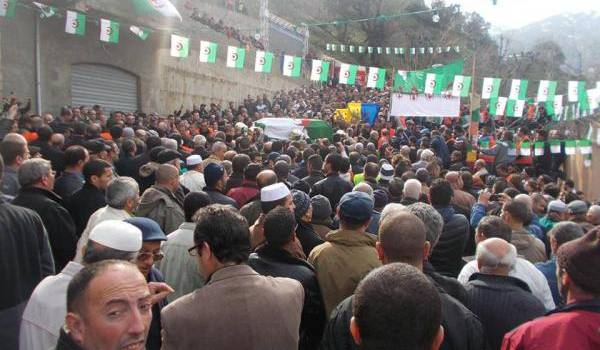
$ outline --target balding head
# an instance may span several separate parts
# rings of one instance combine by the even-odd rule
[[[63,134],[58,133],[54,133],[51,137],[51,144],[55,146],[60,147],[64,146],[65,142],[65,138]]]
[[[377,248],[380,259],[384,263],[401,262],[409,264],[421,269],[424,258],[428,255],[430,246],[426,241],[426,229],[422,221],[414,215],[405,211],[399,211],[386,216],[384,221],[380,223],[379,232],[379,242],[377,242]]]
[[[22,135],[15,133],[8,133],[4,138],[0,144],[0,153],[4,160],[6,166],[18,167],[26,160],[29,158],[29,152],[26,139]]]
[[[365,182],[361,182],[353,188],[353,192],[362,192],[367,194],[371,197],[373,197],[373,189],[369,184]]]
[[[450,171],[452,172],[448,172],[445,176],[445,179],[450,183],[453,189],[462,189],[463,185],[462,178],[460,175],[460,173],[455,171]]]
[[[593,205],[588,209],[587,216],[587,221],[593,225],[596,226],[596,225],[600,225],[600,206],[598,205]]]
[[[260,172],[259,172],[256,178],[258,187],[262,189],[263,188],[267,186],[275,184],[278,181],[277,176],[275,172],[271,170],[264,170]]]
[[[479,270],[480,273],[504,276],[508,276],[508,273],[515,267],[517,256],[517,250],[513,245],[502,239],[498,238],[490,238],[477,245],[476,257]]]
[[[174,166],[169,164],[160,164],[155,173],[156,179],[156,184],[159,185],[165,186],[169,188],[173,191],[175,191],[179,185],[179,173],[178,169]]]
[[[519,194],[513,198],[514,201],[523,203],[524,204],[531,210],[532,210],[533,202],[532,198],[529,195],[525,194]]]

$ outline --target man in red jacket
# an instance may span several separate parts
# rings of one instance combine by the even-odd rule
[[[544,317],[526,323],[515,330],[505,335],[502,347],[503,350],[554,349],[575,349],[582,350],[600,349],[600,268],[600,229],[596,228],[580,238],[563,244],[557,252],[557,275],[560,294],[566,299],[566,305],[550,312]]]

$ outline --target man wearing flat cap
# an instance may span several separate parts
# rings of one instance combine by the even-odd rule
[[[318,280],[321,287],[327,316],[345,298],[352,295],[359,281],[374,268],[381,266],[375,247],[376,238],[366,232],[374,206],[373,200],[368,194],[361,192],[348,192],[341,197],[337,210],[340,223],[340,229],[332,231],[326,236],[326,242],[314,248],[311,252],[308,260],[315,268]]]
[[[565,243],[557,250],[557,276],[560,293],[566,302],[564,306],[551,311],[544,317],[526,323],[504,337],[502,348],[508,350],[515,349],[543,349],[547,350],[560,349],[572,349],[585,350],[600,349],[600,268],[600,229],[596,228],[580,238]]]
[[[227,196],[223,193],[228,179],[228,175],[221,163],[209,163],[204,170],[204,175],[206,186],[203,190],[205,192],[209,195],[213,204],[218,204],[229,205],[236,209],[239,209],[235,200]]]
[[[585,201],[579,200],[575,200],[570,202],[567,206],[569,212],[570,220],[578,224],[582,228],[584,232],[588,232],[589,230],[593,229],[594,226],[587,221],[587,215],[588,207]]]

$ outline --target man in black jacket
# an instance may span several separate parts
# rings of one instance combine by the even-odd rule
[[[105,194],[106,187],[113,177],[113,172],[111,164],[103,160],[97,159],[87,162],[83,168],[83,176],[85,180],[83,187],[69,198],[66,206],[69,210],[75,224],[77,237],[80,237],[86,226],[91,215],[97,210],[106,205]]]
[[[0,303],[0,339],[2,339],[2,348],[9,350],[18,349],[19,327],[22,313],[31,294],[36,285],[46,276],[54,274],[54,263],[48,240],[43,223],[39,216],[31,210],[13,205],[4,200],[0,191],[0,261],[0,283],[3,287],[2,297]],[[4,164],[0,155],[0,180],[2,179]]]
[[[312,197],[320,194],[328,198],[332,207],[334,213],[342,196],[346,193],[351,192],[353,187],[351,183],[341,178],[339,173],[343,165],[343,160],[341,155],[337,154],[328,154],[325,160],[324,171],[326,175],[326,178],[315,183],[311,191],[310,196]]]
[[[294,233],[296,222],[294,215],[287,207],[277,207],[266,215],[264,223],[264,234],[266,238],[266,244],[258,248],[256,252],[250,255],[248,263],[254,270],[263,275],[278,277],[285,277],[294,279],[303,284],[305,295],[300,328],[299,350],[316,349],[321,339],[323,329],[325,322],[325,312],[321,294],[313,266],[304,260],[294,257],[291,245],[297,239]]]
[[[383,264],[402,262],[413,266],[422,271],[424,258],[428,255],[430,246],[426,239],[426,229],[422,221],[414,215],[403,211],[394,211],[388,215],[384,215],[379,231],[379,241],[376,246],[380,259]],[[440,349],[480,350],[485,348],[485,341],[484,330],[478,318],[462,304],[442,290],[431,277],[439,292],[442,306],[442,324],[444,328],[445,336]],[[339,304],[331,314],[323,336],[321,349],[359,349],[352,340],[349,328],[352,315],[352,295]]]
[[[31,159],[24,162],[20,168],[18,174],[19,181],[21,188],[18,194],[13,201],[13,204],[31,209],[38,213],[41,218],[48,233],[50,243],[55,263],[55,270],[60,271],[75,255],[77,242],[77,238],[73,221],[67,210],[60,204],[61,199],[53,190],[55,178],[55,173],[52,169],[49,161],[42,159]]]
[[[466,286],[469,299],[470,310],[480,318],[485,329],[488,343],[491,349],[500,349],[504,335],[508,332],[526,322],[544,315],[546,311],[544,306],[531,292],[527,284],[519,279],[508,276],[509,271],[513,269],[516,263],[517,251],[513,245],[500,238],[491,238],[477,244],[477,263],[480,272],[472,275]]]
[[[435,267],[436,271],[445,276],[456,278],[464,264],[462,259],[462,255],[468,240],[470,231],[468,219],[463,215],[456,213],[451,203],[453,195],[453,190],[450,183],[444,179],[436,179],[432,184],[430,190],[430,198],[431,204],[440,214],[444,221],[443,229],[438,242],[433,250],[430,259],[431,264]]]
[[[303,178],[302,180],[308,183],[312,187],[316,183],[324,179],[322,171],[323,164],[323,160],[321,156],[317,154],[312,154],[308,159],[306,167],[309,175]]]
[[[61,197],[66,200],[76,192],[81,189],[85,181],[82,172],[84,166],[89,160],[89,153],[84,147],[77,145],[68,147],[64,154],[64,161],[65,169],[62,173],[56,180],[54,190]]]

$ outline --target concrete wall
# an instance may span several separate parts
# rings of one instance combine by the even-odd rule
[[[170,31],[154,31],[146,41],[141,40],[128,31],[129,23],[123,19],[119,44],[102,43],[99,39],[99,26],[88,21],[86,35],[82,37],[64,33],[64,18],[56,17],[40,20],[41,94],[42,111],[57,112],[61,106],[71,103],[71,64],[90,63],[111,65],[133,73],[139,78],[139,88],[140,106],[143,111],[169,112],[179,108],[182,103],[189,109],[193,103],[240,101],[249,94],[256,95],[297,87],[306,82],[302,79],[294,79],[282,77],[276,61],[272,74],[254,73],[254,50],[246,55],[246,69],[234,70],[225,67],[226,45],[236,43],[222,34],[216,33],[184,17],[184,23],[174,31],[191,36],[191,49],[189,57],[185,59],[172,58],[169,54],[170,40]],[[21,98],[31,97],[35,102],[35,66],[34,25],[37,15],[31,10],[19,8],[16,17],[0,21],[0,31],[2,35],[0,42],[1,82],[3,96],[13,92]],[[202,64],[198,62],[199,43],[200,39],[217,41],[220,45],[217,64]],[[251,23],[252,18],[244,17]]]

